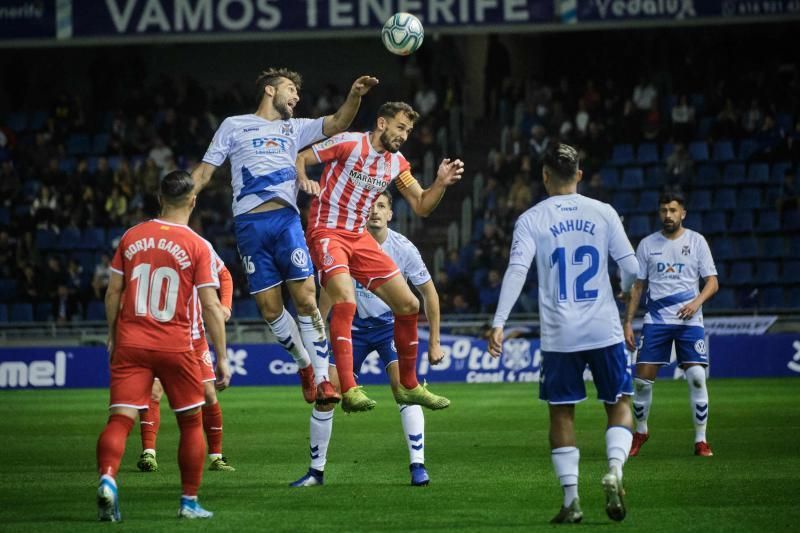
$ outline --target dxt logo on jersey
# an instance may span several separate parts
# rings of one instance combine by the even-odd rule
[[[252,139],[252,146],[255,150],[257,154],[266,154],[287,153],[288,140],[281,137],[264,137],[262,138],[256,138]]]
[[[686,266],[682,263],[657,262],[657,272],[670,274],[671,273],[682,273],[682,269]]]

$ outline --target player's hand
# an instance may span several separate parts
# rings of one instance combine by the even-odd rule
[[[368,93],[371,88],[379,84],[379,80],[374,77],[365,75],[360,77],[356,79],[351,88],[351,94],[361,97]]]
[[[320,186],[318,182],[309,179],[305,176],[302,177],[298,174],[297,182],[299,189],[309,195],[314,196],[320,196]]]
[[[635,342],[635,337],[632,325],[630,322],[624,322],[623,326],[625,342],[628,349],[632,351],[635,350],[636,345]]]
[[[442,362],[444,358],[444,354],[440,345],[437,341],[436,343],[430,343],[428,351],[428,359],[430,364],[435,366]]]
[[[231,374],[231,370],[228,362],[227,357],[223,358],[218,356],[216,363],[216,379],[215,386],[217,390],[221,391],[230,386]]]
[[[694,300],[693,300],[679,310],[677,314],[678,318],[685,320],[692,318],[699,308],[701,306]]]
[[[626,304],[629,302],[630,298],[630,292],[624,292],[620,291],[616,296],[617,299],[621,302]]]
[[[444,159],[439,166],[437,173],[437,179],[441,181],[444,186],[450,186],[460,180],[464,171],[464,163],[459,159],[452,160],[448,159]]]
[[[232,313],[231,309],[223,305],[222,307],[222,311],[225,323],[226,322],[228,322],[231,317]]]
[[[494,358],[501,356],[504,337],[504,332],[502,327],[496,327],[491,330],[489,337],[489,341],[488,350],[491,356],[496,357]]]

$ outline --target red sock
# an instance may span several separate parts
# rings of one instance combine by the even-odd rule
[[[202,479],[206,448],[203,437],[202,418],[200,411],[190,415],[178,414],[177,420],[180,431],[180,437],[178,459],[184,496],[196,496]]]
[[[342,394],[356,386],[353,370],[352,323],[356,310],[356,303],[342,302],[333,305],[331,309],[330,322],[330,330],[331,342]]]
[[[415,388],[418,384],[416,369],[418,345],[418,334],[417,332],[418,314],[410,314],[408,315],[395,315],[394,332],[394,336],[396,348],[398,355],[399,371],[401,384],[407,389]]]
[[[202,408],[202,414],[203,428],[205,432],[208,444],[208,454],[222,454],[222,441],[223,435],[222,431],[223,427],[222,414],[221,407],[217,401],[213,405],[205,404]]]
[[[125,446],[127,438],[134,424],[134,419],[118,414],[110,415],[107,423],[97,442],[97,464],[100,475],[108,475],[115,477],[119,468],[120,462],[125,450]]]
[[[160,425],[160,402],[151,399],[148,410],[144,413],[140,413],[140,429],[142,445],[142,449],[156,449],[156,440]]]

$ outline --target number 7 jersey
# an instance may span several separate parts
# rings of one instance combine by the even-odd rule
[[[195,288],[220,287],[214,251],[210,244],[187,226],[154,219],[134,226],[123,235],[111,264],[112,271],[123,276],[123,291],[116,329],[116,346],[127,346],[166,352],[183,352],[192,350],[192,333],[194,306],[193,292]]]
[[[553,352],[574,352],[605,347],[624,341],[622,328],[608,273],[608,255],[617,261],[634,254],[619,217],[610,205],[576,194],[553,196],[539,203],[521,215],[516,222],[510,256],[509,264],[529,268],[535,257],[538,277],[542,350]]]

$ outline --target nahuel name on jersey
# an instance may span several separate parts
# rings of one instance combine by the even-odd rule
[[[376,189],[381,191],[385,189],[386,183],[383,178],[375,177],[370,176],[354,169],[349,170],[349,179],[354,185],[359,186],[368,190],[374,190]]]
[[[128,246],[124,253],[127,260],[131,260],[134,255],[140,252],[156,248],[170,253],[176,260],[179,264],[181,271],[191,266],[191,262],[189,256],[186,251],[181,248],[181,246],[167,239],[159,239],[157,245],[153,237],[147,238],[139,239]]]
[[[551,225],[550,230],[554,237],[566,232],[576,231],[589,233],[594,236],[595,232],[596,224],[588,220],[576,219],[572,219],[560,222],[556,225]]]

